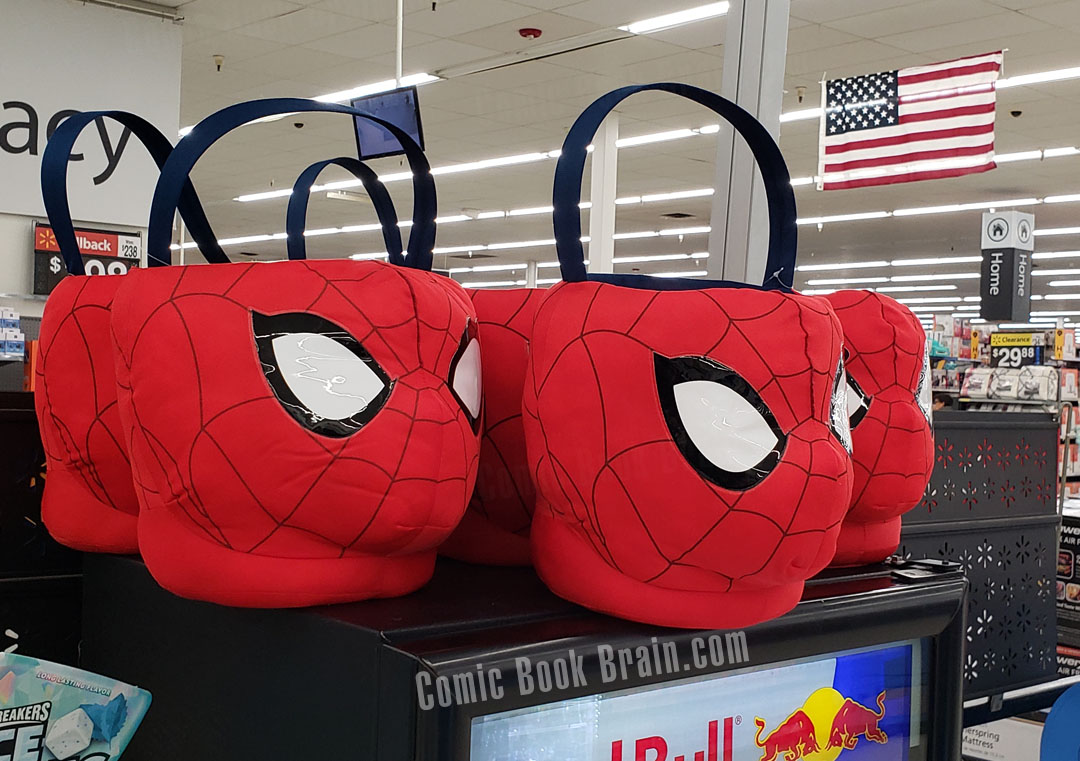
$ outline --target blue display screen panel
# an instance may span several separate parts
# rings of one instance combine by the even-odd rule
[[[350,101],[351,106],[395,125],[408,134],[421,148],[425,147],[416,86],[412,86],[362,97]],[[371,159],[402,154],[403,150],[398,139],[383,126],[361,118],[354,118],[358,155],[361,160]]]

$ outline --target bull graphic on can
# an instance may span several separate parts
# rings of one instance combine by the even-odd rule
[[[763,751],[759,761],[834,761],[845,751],[855,750],[860,739],[882,744],[887,743],[888,737],[880,725],[885,715],[885,690],[878,695],[876,711],[842,694],[832,687],[824,687],[812,693],[803,704],[772,730],[767,732],[767,722],[759,716],[755,718],[756,732],[754,740],[757,747]]]

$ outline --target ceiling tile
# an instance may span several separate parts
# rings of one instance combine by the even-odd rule
[[[437,39],[435,41],[409,46],[403,57],[405,68],[409,71],[435,72],[445,68],[472,61],[488,58],[497,53],[493,50],[448,39]]]
[[[439,37],[452,37],[506,22],[535,15],[535,10],[504,0],[453,0],[453,2],[439,3],[435,12],[430,9],[430,5],[425,9],[407,15],[405,22],[406,29],[413,30]]]
[[[301,4],[284,0],[228,0],[224,3],[219,0],[194,0],[181,6],[186,23],[206,26],[220,30],[227,30],[289,14],[302,8]]]
[[[1020,34],[1049,28],[1048,24],[1018,13],[1007,12],[970,20],[965,22],[945,24],[919,31],[881,37],[880,41],[884,44],[911,51],[923,51],[975,42],[1001,39],[1003,30],[1007,30],[1011,34]]]
[[[555,13],[539,13],[518,18],[512,21],[488,26],[458,34],[454,39],[472,44],[505,52],[527,51],[532,43],[518,35],[518,29],[526,27],[539,28],[542,32],[542,37],[537,42],[545,43],[595,31],[599,26],[590,22],[572,18]]]
[[[590,21],[606,27],[617,27],[657,16],[669,11],[659,6],[656,0],[622,0],[615,2],[608,0],[586,0],[559,8],[561,14]]]
[[[829,27],[870,39],[920,30],[951,23],[968,21],[1000,13],[1000,9],[981,0],[927,0],[925,1],[858,15],[830,22]]]
[[[278,41],[287,44],[299,44],[334,35],[346,30],[364,25],[364,20],[312,8],[299,8],[289,13],[246,25],[242,29],[243,33],[251,36]]]
[[[358,27],[342,33],[322,38],[306,43],[305,47],[359,59],[367,59],[377,55],[394,52],[396,48],[396,30],[392,24],[377,23]],[[404,41],[405,47],[426,43],[436,39],[428,35],[406,30]]]

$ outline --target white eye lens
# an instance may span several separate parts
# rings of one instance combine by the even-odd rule
[[[730,473],[741,473],[757,467],[777,447],[778,439],[762,415],[751,403],[729,387],[716,382],[700,380],[680,383],[674,386],[674,397],[679,416],[688,436],[700,452],[715,466]]]
[[[850,421],[857,413],[865,407],[865,403],[863,398],[859,391],[854,388],[849,381],[846,384],[847,413]]]
[[[851,424],[850,409],[852,389],[848,382],[842,358],[838,364],[831,401],[830,415],[831,425],[834,433],[847,451],[852,453]]]
[[[385,388],[385,383],[363,360],[340,343],[324,335],[312,333],[285,333],[272,339],[273,351],[281,377],[295,397],[317,417],[330,420],[345,420],[364,410]]]
[[[479,342],[476,338],[472,338],[456,362],[451,379],[451,389],[473,419],[478,418],[481,408],[482,390],[481,359]]]
[[[932,424],[933,394],[932,393],[932,374],[930,369],[929,342],[924,347],[924,357],[922,367],[920,374],[917,395],[917,402],[929,422]]]

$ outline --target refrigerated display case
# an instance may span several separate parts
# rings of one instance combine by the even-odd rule
[[[790,614],[741,632],[687,631],[643,626],[590,612],[552,596],[529,569],[482,568],[441,560],[432,583],[409,597],[305,610],[242,610],[183,600],[160,589],[137,559],[100,556],[87,558],[83,666],[150,689],[155,704],[125,757],[130,760],[296,758],[372,761],[601,761],[739,761],[743,759],[829,757],[950,761],[959,757],[961,672],[966,582],[954,566],[927,564],[833,572],[810,583],[803,600]]]

